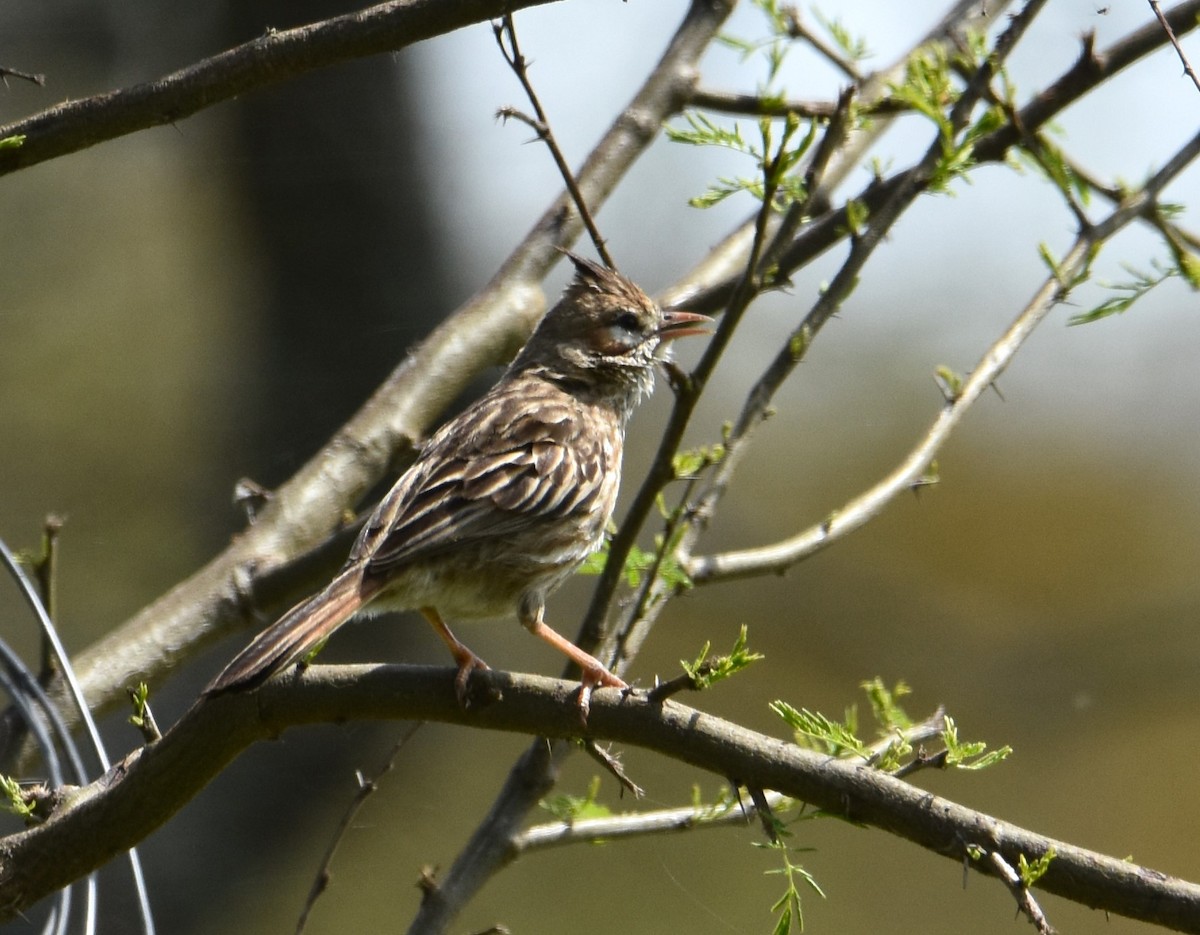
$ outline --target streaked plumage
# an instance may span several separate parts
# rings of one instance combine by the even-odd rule
[[[325,589],[295,607],[260,635],[207,687],[207,694],[254,687],[308,653],[355,613],[403,609],[419,609],[445,640],[460,667],[456,686],[463,699],[468,674],[485,664],[453,636],[441,617],[474,618],[516,614],[526,627],[564,652],[584,669],[584,685],[625,685],[593,658],[572,645],[542,622],[545,600],[600,543],[617,497],[626,421],[638,400],[653,388],[654,352],[662,341],[694,332],[702,316],[661,312],[639,288],[616,273],[572,255],[577,274],[560,301],[548,313],[500,381],[490,391],[437,431],[366,522],[341,572]]]

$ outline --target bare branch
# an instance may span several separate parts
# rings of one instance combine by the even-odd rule
[[[326,889],[331,878],[331,866],[339,846],[367,799],[377,791],[380,779],[393,770],[396,758],[425,722],[417,721],[408,726],[393,745],[384,761],[371,776],[366,776],[361,771],[357,772],[358,788],[343,814],[322,858],[319,868],[305,901],[295,929],[296,935],[303,935],[309,916],[317,901]]]
[[[548,148],[568,191],[598,254],[606,267],[616,269],[585,200],[579,188],[572,171],[554,135],[551,125],[538,96],[529,77],[526,59],[520,49],[512,13],[506,13],[500,22],[493,25],[494,35],[502,54],[522,86],[536,114],[536,121],[508,108],[502,108],[499,115],[516,117],[531,126]]]
[[[502,15],[507,11],[546,3],[551,0],[473,0],[466,2],[391,0],[376,6],[285,31],[270,30],[256,39],[168,75],[131,87],[66,103],[0,127],[0,139],[23,137],[22,145],[0,149],[0,176],[143,129],[177,122],[215,104],[336,63],[394,51],[423,40]]]
[[[736,802],[731,801],[723,804],[681,807],[538,825],[520,833],[513,842],[514,849],[520,854],[552,847],[600,841],[610,841],[676,832],[722,828],[733,825],[744,826],[752,820],[752,813],[739,807]],[[792,801],[779,793],[768,793],[767,800],[771,807],[777,809]]]
[[[827,119],[833,115],[836,105],[828,101],[779,100],[756,94],[734,92],[698,87],[692,94],[688,102],[691,107],[723,113],[762,116],[784,117],[794,115],[809,119]]]
[[[788,6],[783,9],[787,19],[788,31],[794,39],[801,39],[806,42],[832,65],[854,82],[861,82],[862,76],[855,62],[847,58],[836,48],[807,26],[796,7]]]
[[[1178,39],[1169,21],[1162,11],[1158,0],[1148,0],[1150,6],[1160,24],[1184,66],[1184,74],[1191,78],[1195,86],[1200,90],[1200,79],[1180,44]]]

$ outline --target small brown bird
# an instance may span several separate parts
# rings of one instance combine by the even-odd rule
[[[490,391],[437,431],[366,522],[342,570],[323,590],[297,605],[244,649],[205,690],[206,695],[252,688],[311,652],[354,614],[419,609],[449,648],[457,664],[456,692],[465,703],[468,675],[487,664],[454,636],[443,619],[516,616],[526,628],[567,655],[583,671],[582,707],[593,686],[627,687],[622,680],[543,622],[545,600],[601,542],[617,498],[626,423],[636,403],[653,388],[656,350],[662,343],[684,335],[704,333],[705,315],[660,310],[637,286],[614,271],[568,253],[577,273],[560,300],[546,315],[504,375]]]

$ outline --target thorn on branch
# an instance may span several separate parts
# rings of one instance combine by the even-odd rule
[[[273,493],[250,478],[241,478],[236,482],[233,493],[233,504],[245,513],[247,521],[253,526],[258,514],[273,498]]]
[[[940,477],[938,469],[938,465],[936,461],[932,461],[924,473],[909,485],[909,489],[913,492],[915,496],[919,496],[922,489],[935,486],[940,483]]]
[[[436,878],[438,867],[434,865],[426,865],[421,868],[418,879],[415,885],[422,894],[422,901],[437,893],[439,889],[439,885]]]
[[[895,770],[892,775],[897,778],[905,778],[923,769],[945,769],[949,750],[943,749],[931,754],[927,754],[922,746],[917,751],[913,759]]]
[[[656,681],[655,686],[647,693],[647,700],[652,704],[660,704],[674,695],[684,691],[699,691],[700,687],[697,679],[690,674],[685,673],[666,681]]]
[[[780,840],[780,833],[781,824],[773,813],[762,788],[758,787],[746,787],[763,827],[764,832],[772,844],[778,844]]]
[[[510,119],[523,123],[533,129],[538,139],[544,141],[548,133],[548,127],[542,122],[518,110],[510,104],[497,109],[496,118],[505,123]]]

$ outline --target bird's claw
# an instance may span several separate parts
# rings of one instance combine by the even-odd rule
[[[472,700],[469,683],[471,674],[476,671],[491,669],[481,658],[472,653],[458,660],[459,666],[455,678],[455,694],[461,708],[465,710],[470,708]]]
[[[627,683],[602,666],[585,668],[582,675],[580,685],[577,691],[577,709],[579,714],[581,726],[586,730],[590,706],[591,696],[596,687],[612,687],[628,692],[632,689]]]

